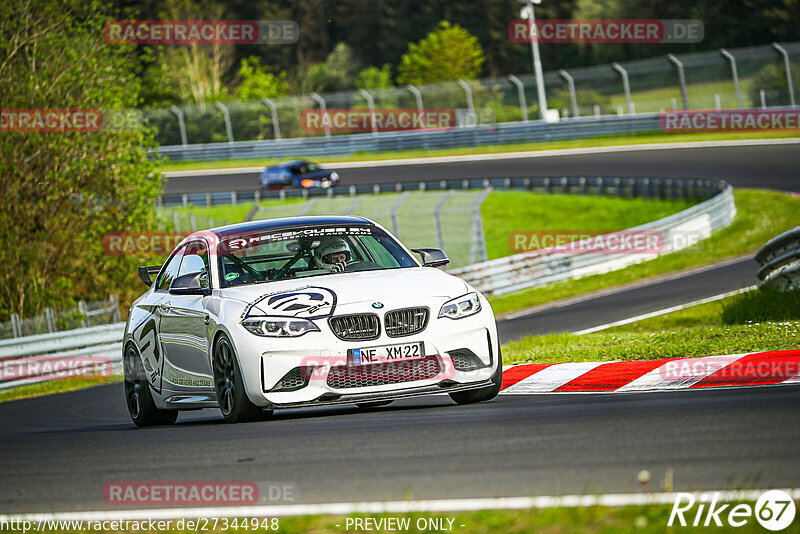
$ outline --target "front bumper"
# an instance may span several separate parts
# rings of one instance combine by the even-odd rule
[[[378,339],[366,341],[343,341],[333,334],[326,320],[315,320],[321,331],[308,333],[297,338],[260,338],[246,331],[239,325],[235,340],[249,398],[257,405],[277,408],[377,401],[479,388],[490,385],[492,376],[498,364],[497,357],[499,350],[493,313],[484,298],[482,310],[476,315],[458,320],[430,318],[427,327],[419,334],[400,337],[388,337],[383,328]],[[412,378],[362,386],[363,381],[338,381],[330,377],[366,367],[350,367],[347,357],[349,349],[422,342],[427,361],[436,360],[440,372],[405,375]],[[375,313],[367,304],[336,307],[336,315],[355,313]],[[291,390],[283,388],[285,377],[302,369],[304,380]],[[475,366],[467,370],[454,359],[461,350],[472,354]],[[399,302],[386,305],[385,311],[408,307],[413,303]],[[444,297],[439,305],[431,304],[431,310],[437,310],[445,301]]]

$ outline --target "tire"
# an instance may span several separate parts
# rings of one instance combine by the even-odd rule
[[[220,410],[227,423],[240,423],[261,420],[271,415],[271,411],[262,409],[251,402],[247,396],[244,386],[241,371],[232,344],[223,333],[214,344],[213,372],[215,389]]]
[[[394,400],[386,400],[382,401],[374,401],[370,402],[356,403],[356,407],[363,409],[369,409],[387,405],[391,404]]]
[[[175,423],[179,414],[178,410],[164,410],[156,407],[138,351],[132,343],[126,347],[123,360],[124,374],[124,391],[127,408],[133,422],[139,427],[163,425],[170,425]]]
[[[498,350],[498,366],[491,378],[493,384],[483,388],[472,390],[454,392],[449,394],[452,400],[458,404],[469,404],[491,400],[496,397],[500,390],[502,382],[502,357]]]

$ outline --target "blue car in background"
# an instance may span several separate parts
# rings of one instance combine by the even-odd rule
[[[323,169],[317,164],[304,160],[293,160],[267,167],[260,176],[261,190],[278,190],[290,187],[308,189],[317,187],[326,189],[337,185],[339,181],[339,175],[336,171]]]

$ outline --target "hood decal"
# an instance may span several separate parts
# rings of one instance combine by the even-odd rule
[[[327,288],[311,286],[307,286],[302,288],[270,293],[261,296],[248,304],[241,317],[247,317],[253,315],[268,315],[298,317],[312,319],[327,317],[333,314],[336,304],[336,294],[331,290]]]

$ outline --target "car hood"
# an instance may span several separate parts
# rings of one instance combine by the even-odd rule
[[[248,304],[247,315],[287,315],[312,318],[329,314],[335,305],[386,300],[419,298],[421,302],[432,297],[454,298],[468,292],[469,288],[464,281],[437,269],[428,267],[419,267],[350,273],[342,273],[223,289],[220,293],[221,297],[236,299]]]

